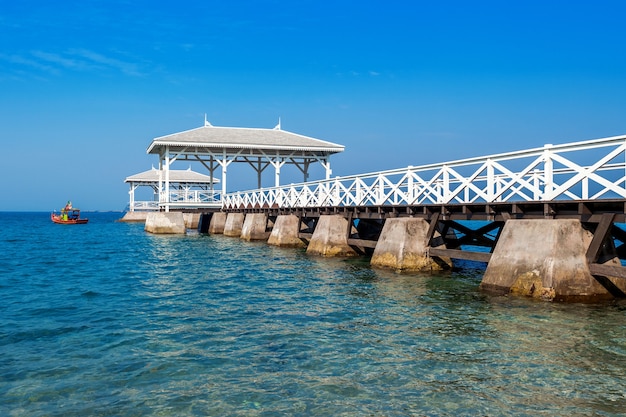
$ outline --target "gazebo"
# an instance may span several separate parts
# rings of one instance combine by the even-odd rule
[[[216,207],[221,206],[219,195],[214,190],[214,183],[220,183],[218,179],[194,171],[190,168],[186,170],[169,170],[169,194],[168,199],[172,207],[183,208]],[[159,211],[159,195],[165,176],[164,172],[154,168],[128,177],[124,181],[130,185],[129,196],[130,194],[129,212],[140,211]],[[140,187],[150,187],[158,198],[148,201],[139,201],[135,199],[135,191]]]
[[[217,170],[221,169],[221,191],[224,195],[227,190],[227,167],[234,162],[242,162],[250,165],[257,172],[258,186],[261,189],[261,174],[268,166],[273,166],[275,173],[275,185],[279,187],[281,168],[286,164],[294,165],[302,172],[305,182],[309,176],[309,168],[312,163],[320,163],[325,170],[326,179],[330,178],[332,171],[330,165],[330,156],[343,151],[345,146],[286,131],[281,129],[280,122],[274,129],[260,128],[215,127],[205,120],[204,126],[181,132],[155,138],[147,149],[147,153],[159,155],[159,168],[163,173],[163,178],[159,204],[166,211],[175,206],[169,198],[173,179],[171,165],[176,161],[192,161],[201,163],[209,172],[209,177],[214,178]]]

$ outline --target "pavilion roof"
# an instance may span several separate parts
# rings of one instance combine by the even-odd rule
[[[169,181],[172,183],[191,183],[204,184],[219,183],[219,179],[211,178],[211,176],[202,174],[191,170],[191,167],[186,170],[169,170]],[[151,170],[146,171],[136,174],[130,176],[125,179],[125,183],[133,182],[152,183],[158,183],[159,179],[159,170],[153,167]]]
[[[205,126],[181,132],[154,138],[146,152],[150,154],[159,154],[164,146],[185,148],[194,147],[198,153],[202,148],[212,152],[225,150],[231,152],[236,152],[243,149],[259,152],[282,152],[286,153],[295,151],[309,153],[317,155],[328,155],[344,151],[344,146],[330,142],[282,130],[278,126],[272,129],[262,128],[244,128],[218,127],[205,123]]]

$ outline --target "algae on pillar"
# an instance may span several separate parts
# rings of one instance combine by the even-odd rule
[[[419,218],[391,218],[386,220],[375,249],[371,261],[372,266],[392,269],[401,272],[438,271],[452,268],[452,261],[448,258],[433,258],[428,256],[429,240],[428,233],[430,226],[426,220]],[[437,231],[434,236],[440,236]]]

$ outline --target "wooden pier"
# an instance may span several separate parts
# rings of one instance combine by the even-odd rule
[[[626,230],[620,226],[626,222],[626,136],[605,138],[454,161],[330,179],[327,158],[332,153],[343,149],[338,145],[322,147],[319,154],[315,153],[316,140],[308,138],[305,164],[318,160],[327,167],[326,179],[282,186],[278,184],[278,175],[286,154],[266,162],[276,167],[276,186],[235,193],[226,193],[224,180],[220,208],[193,208],[202,213],[199,230],[250,240],[265,240],[277,246],[306,246],[308,254],[324,256],[371,256],[372,266],[392,269],[402,272],[447,270],[453,268],[455,259],[486,263],[481,289],[502,294],[516,294],[558,301],[594,301],[626,297],[626,269],[621,265],[626,258]],[[195,157],[212,165],[217,152],[190,145],[186,134],[178,144],[169,137],[156,139],[148,152],[159,153],[165,171],[173,161]],[[224,168],[244,155],[238,151],[216,162]],[[213,135],[220,132],[208,126],[193,133]],[[166,213],[178,209],[170,202],[159,203]],[[259,166],[265,153],[243,158],[249,164],[256,157]],[[268,139],[284,133],[279,132],[259,132]],[[216,141],[212,135],[206,142]]]

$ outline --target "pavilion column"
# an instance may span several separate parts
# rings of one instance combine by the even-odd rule
[[[280,186],[280,174],[281,168],[285,163],[285,162],[284,158],[277,158],[277,160],[272,162],[273,167],[274,165],[275,171],[275,186],[278,187]]]
[[[137,189],[137,185],[135,183],[131,182],[130,185],[130,189],[129,193],[130,197],[129,202],[129,210],[130,212],[134,212],[135,192],[136,187]]]
[[[165,163],[164,167],[165,179],[165,212],[169,212],[170,206],[170,159],[169,146],[166,146],[165,151]]]
[[[213,156],[211,155],[210,165],[210,169],[209,170],[211,179],[210,188],[211,191],[214,191],[214,173],[215,169]]]
[[[160,156],[159,161],[158,179],[157,200],[157,207],[161,202],[163,198],[163,160]]]
[[[233,161],[227,159],[226,151],[224,150],[223,149],[222,160],[217,160],[218,164],[222,167],[222,195],[221,199],[226,194],[227,182],[227,169],[228,165]]]
[[[303,174],[303,182],[307,182],[309,178],[309,174],[308,172],[310,164],[310,160],[306,160],[303,165],[304,165],[304,169],[302,170]]]
[[[330,164],[330,162],[328,158],[325,158],[320,160],[321,165],[325,168],[326,172],[326,180],[329,180],[332,174],[332,170]]]
[[[222,183],[222,199],[225,194],[226,194],[227,176],[227,164],[226,163],[222,164],[222,179],[221,177]]]

